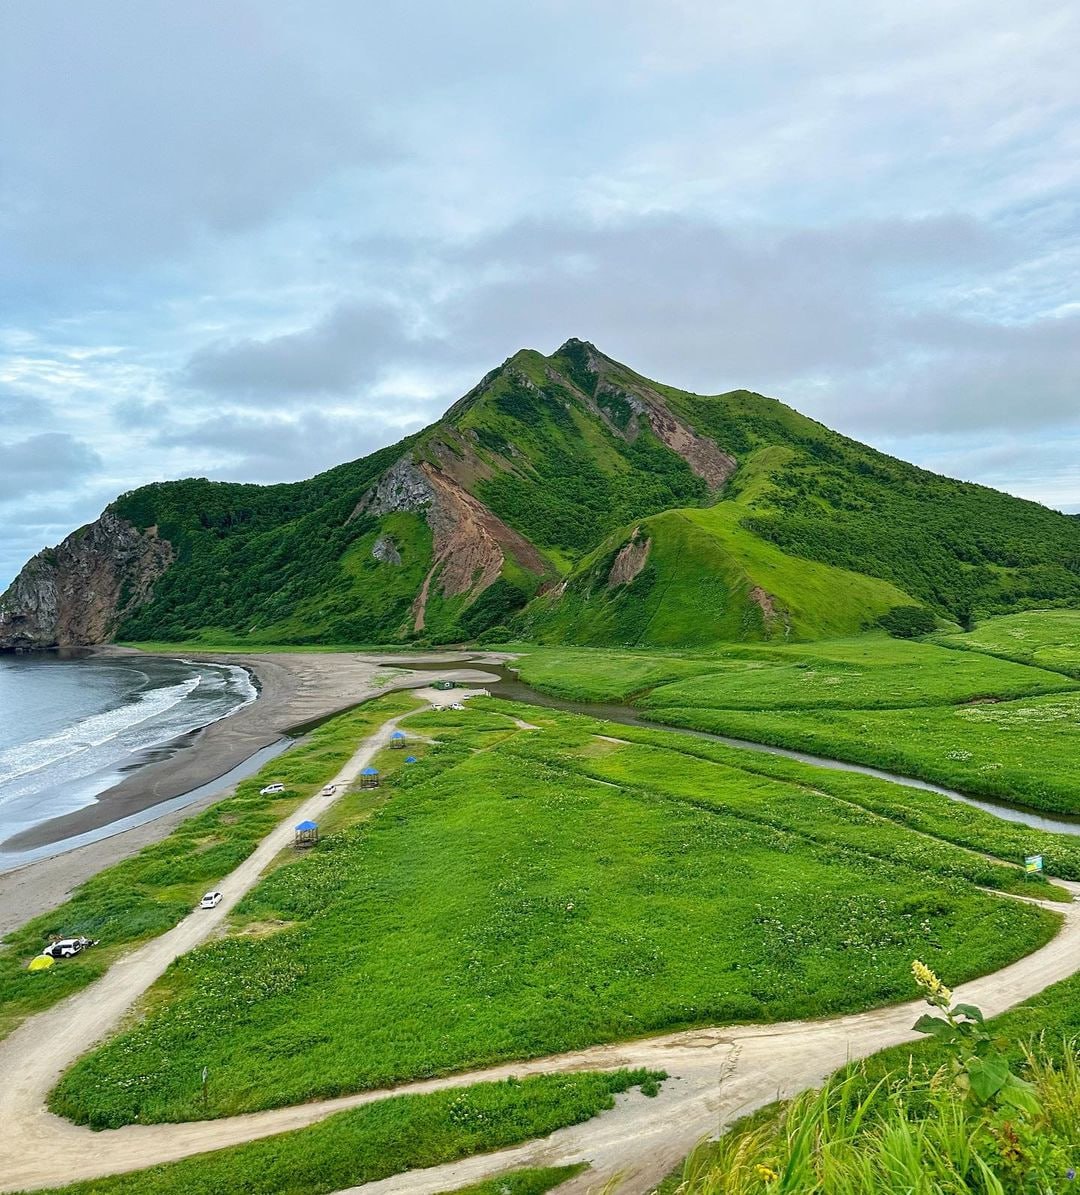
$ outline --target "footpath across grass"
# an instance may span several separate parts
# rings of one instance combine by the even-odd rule
[[[235,923],[285,924],[269,936],[239,933],[180,958],[148,995],[145,1019],[76,1064],[53,1095],[53,1110],[95,1127],[230,1115],[688,1026],[832,1015],[911,997],[908,963],[915,954],[963,979],[994,970],[1048,940],[1058,921],[1043,909],[986,895],[976,884],[1012,882],[1014,871],[822,796],[817,820],[804,785],[768,778],[656,744],[621,746],[603,738],[613,727],[570,715],[528,710],[537,731],[514,726],[520,706],[475,698],[464,711],[421,712],[405,724],[440,742],[415,748],[420,762],[400,769],[384,801],[365,822],[327,837],[316,851],[270,874],[238,907]],[[210,1076],[205,1105],[199,1077],[205,1064]]]
[[[41,1195],[211,1195],[323,1195],[397,1174],[515,1145],[588,1120],[615,1106],[615,1096],[637,1088],[654,1094],[666,1076],[655,1071],[625,1071],[546,1075],[386,1099],[333,1115],[314,1126],[139,1171],[72,1184]],[[538,1195],[581,1170],[579,1166],[520,1171],[468,1189],[486,1195]]]
[[[278,822],[319,789],[343,766],[363,739],[387,719],[417,707],[410,694],[393,693],[323,723],[295,747],[271,761],[254,776],[239,783],[234,794],[185,821],[167,837],[80,884],[68,901],[7,935],[0,947],[0,1036],[10,1031],[21,1019],[82,988],[100,976],[123,950],[169,929],[190,912],[202,894],[239,865]],[[53,936],[83,936],[101,941],[99,945],[46,971],[28,972],[27,964]],[[259,790],[272,782],[284,783],[285,791],[275,796],[261,796]]]

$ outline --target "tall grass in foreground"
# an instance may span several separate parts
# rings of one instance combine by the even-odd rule
[[[775,1122],[727,1135],[714,1145],[700,1147],[688,1160],[677,1195],[1014,1195],[1042,1195],[1080,1190],[1074,1168],[1080,1158],[1080,1077],[1074,1041],[1060,1060],[1041,1047],[1029,1053],[1027,1074],[1041,1108],[1037,1115],[1001,1114],[975,1118],[954,1090],[936,1077],[901,1076],[869,1090],[859,1067],[794,1100]]]
[[[951,993],[924,967],[922,984],[928,1002],[944,1015],[922,1017],[916,1027],[943,1045],[949,1060],[933,1073],[910,1068],[870,1082],[865,1066],[852,1067],[831,1078],[822,1089],[804,1093],[764,1123],[759,1120],[695,1151],[688,1160],[676,1195],[1009,1195],[1044,1195],[1080,1191],[1080,1050],[1077,1038],[1051,1044],[1041,1037],[1023,1049],[1024,1064],[1014,1072],[1000,1042],[989,1035],[977,1008],[951,1004]]]

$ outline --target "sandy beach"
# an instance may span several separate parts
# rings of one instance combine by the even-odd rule
[[[146,765],[84,808],[40,824],[0,844],[2,851],[15,852],[57,844],[58,853],[0,875],[0,934],[59,903],[75,887],[102,868],[165,836],[182,820],[226,795],[228,787],[131,829],[106,836],[110,825],[220,779],[256,752],[300,727],[390,690],[422,686],[439,677],[482,684],[495,678],[482,670],[483,663],[503,663],[508,657],[502,653],[439,653],[414,656],[320,652],[245,654],[184,652],[183,659],[236,664],[249,668],[259,682],[259,699],[237,713],[201,729],[170,758]],[[65,852],[63,842],[96,829],[106,832],[100,840]],[[102,653],[130,653],[132,649],[104,647]]]

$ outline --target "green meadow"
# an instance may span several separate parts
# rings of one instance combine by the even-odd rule
[[[438,742],[415,746],[421,762],[389,771],[384,797],[301,859],[278,867],[255,888],[233,914],[234,933],[180,958],[149,994],[138,1022],[75,1065],[53,1094],[53,1110],[95,1127],[230,1115],[696,1024],[824,1016],[911,997],[910,959],[918,955],[958,980],[995,969],[1049,939],[1057,924],[1054,914],[982,891],[1023,887],[1016,868],[935,836],[928,825],[920,832],[845,798],[816,794],[808,767],[798,778],[767,776],[715,758],[684,751],[687,736],[635,730],[638,741],[612,742],[624,729],[571,715],[527,710],[539,730],[519,730],[512,720],[522,707],[485,699],[462,712],[423,712],[405,725]],[[204,1064],[210,1075],[205,1105],[199,1080]]]
[[[880,634],[842,640],[776,645],[738,645],[696,653],[597,652],[602,659],[593,670],[581,649],[526,648],[517,663],[522,679],[555,695],[578,701],[629,701],[646,717],[666,724],[742,738],[877,767],[956,788],[966,793],[1017,802],[1052,812],[1080,813],[1080,788],[1076,776],[1076,740],[1080,725],[1080,682],[1060,671],[1072,658],[1080,671],[1079,615],[1069,611],[1049,611],[994,619],[968,636],[937,636],[934,642],[897,640]],[[1027,645],[1027,662],[1020,651],[994,653],[989,649],[1021,640]]]

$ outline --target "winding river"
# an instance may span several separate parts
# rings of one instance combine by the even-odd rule
[[[493,696],[535,706],[581,714],[592,718],[650,730],[687,735],[720,743],[730,747],[786,758],[827,769],[862,774],[903,786],[935,793],[957,802],[976,808],[1001,820],[1021,824],[1037,830],[1080,836],[1080,816],[1051,815],[1027,806],[981,797],[977,798],[934,783],[877,768],[703,731],[671,726],[643,718],[639,711],[628,705],[605,703],[584,703],[556,697],[539,691],[524,683],[511,668],[486,662],[482,659],[468,658],[461,661],[489,674],[492,681],[486,686]],[[408,668],[446,666],[445,657],[440,660],[409,660]],[[388,663],[386,667],[402,667]]]

